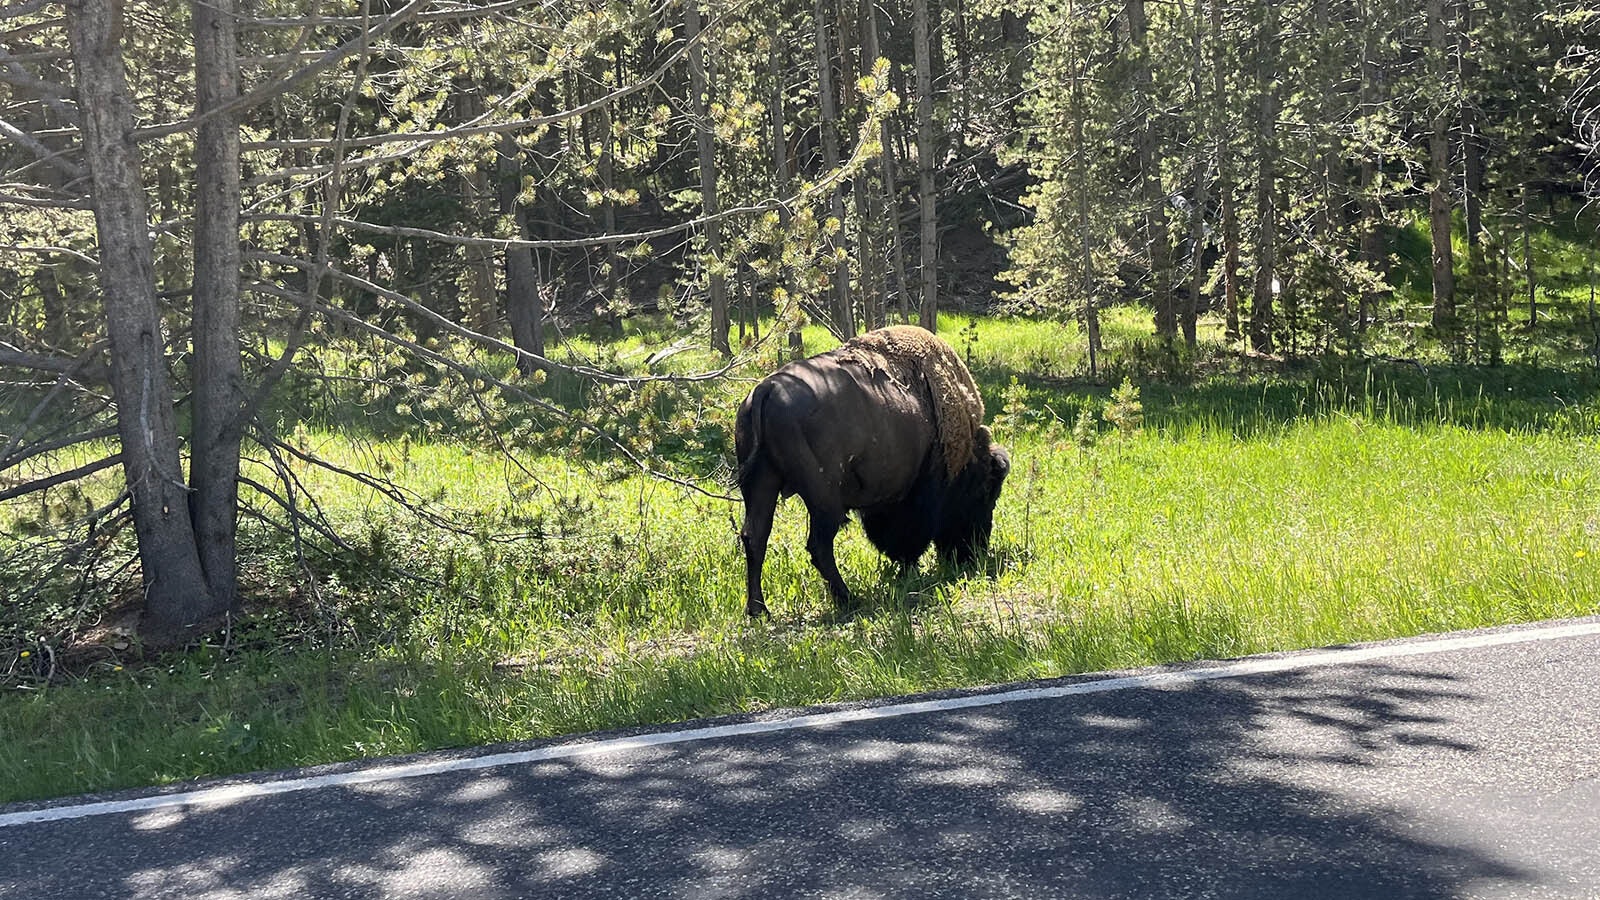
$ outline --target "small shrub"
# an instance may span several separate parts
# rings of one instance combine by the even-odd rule
[[[1131,436],[1142,428],[1144,418],[1140,390],[1129,378],[1124,378],[1122,384],[1112,392],[1112,396],[1105,408],[1103,415],[1107,422],[1115,426],[1123,436]]]

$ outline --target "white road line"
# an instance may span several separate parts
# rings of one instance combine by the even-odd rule
[[[1447,653],[1456,651],[1600,635],[1600,621],[1501,632],[1341,649],[1270,658],[1248,658],[1218,666],[1108,678],[1053,686],[841,710],[776,720],[739,723],[552,746],[473,757],[387,765],[330,774],[256,783],[236,784],[137,799],[87,803],[0,814],[0,827],[181,807],[227,805],[254,798],[322,788],[355,785],[620,752],[651,747],[947,711],[1132,689],[1164,689],[1208,681],[1335,665]]]

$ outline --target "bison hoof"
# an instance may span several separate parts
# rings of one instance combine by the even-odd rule
[[[751,618],[762,617],[770,618],[770,613],[764,602],[755,600],[747,600],[746,610],[747,616]]]

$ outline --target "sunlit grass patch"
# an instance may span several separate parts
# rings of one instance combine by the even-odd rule
[[[1013,390],[1009,375],[1048,366],[1076,373],[1078,344],[1066,325],[980,319],[969,349],[1015,466],[1000,503],[992,557],[975,572],[942,571],[930,560],[903,579],[849,526],[837,541],[842,572],[865,602],[854,616],[835,612],[804,548],[804,509],[794,498],[781,505],[765,574],[772,621],[745,620],[738,504],[574,455],[512,444],[513,459],[484,440],[390,435],[311,419],[285,436],[324,461],[381,473],[461,528],[447,532],[398,509],[379,492],[304,461],[289,461],[354,550],[328,555],[248,525],[246,578],[258,598],[236,627],[187,653],[120,669],[108,658],[53,684],[19,677],[18,659],[0,658],[10,689],[0,699],[0,799],[14,799],[727,713],[1592,613],[1600,609],[1600,450],[1595,383],[1565,372],[1337,368],[1142,386],[1144,426],[1125,435],[1100,418],[1108,388],[1069,376],[1035,378]],[[731,406],[747,387],[730,382],[707,402]],[[965,316],[942,327],[960,351]],[[730,490],[700,461],[710,493]],[[1073,432],[1083,410],[1091,413],[1088,432]]]

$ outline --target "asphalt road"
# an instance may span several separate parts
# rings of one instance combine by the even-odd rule
[[[0,898],[448,897],[1217,898],[1600,898],[1600,619],[1548,627],[1215,665],[1037,685],[1029,700],[964,695],[915,706],[850,707],[780,722],[721,722],[722,730],[658,733],[600,744],[513,748],[487,768],[462,753],[419,757],[384,771],[353,767],[264,775],[199,794],[149,793],[62,801],[48,808],[0,806]]]

